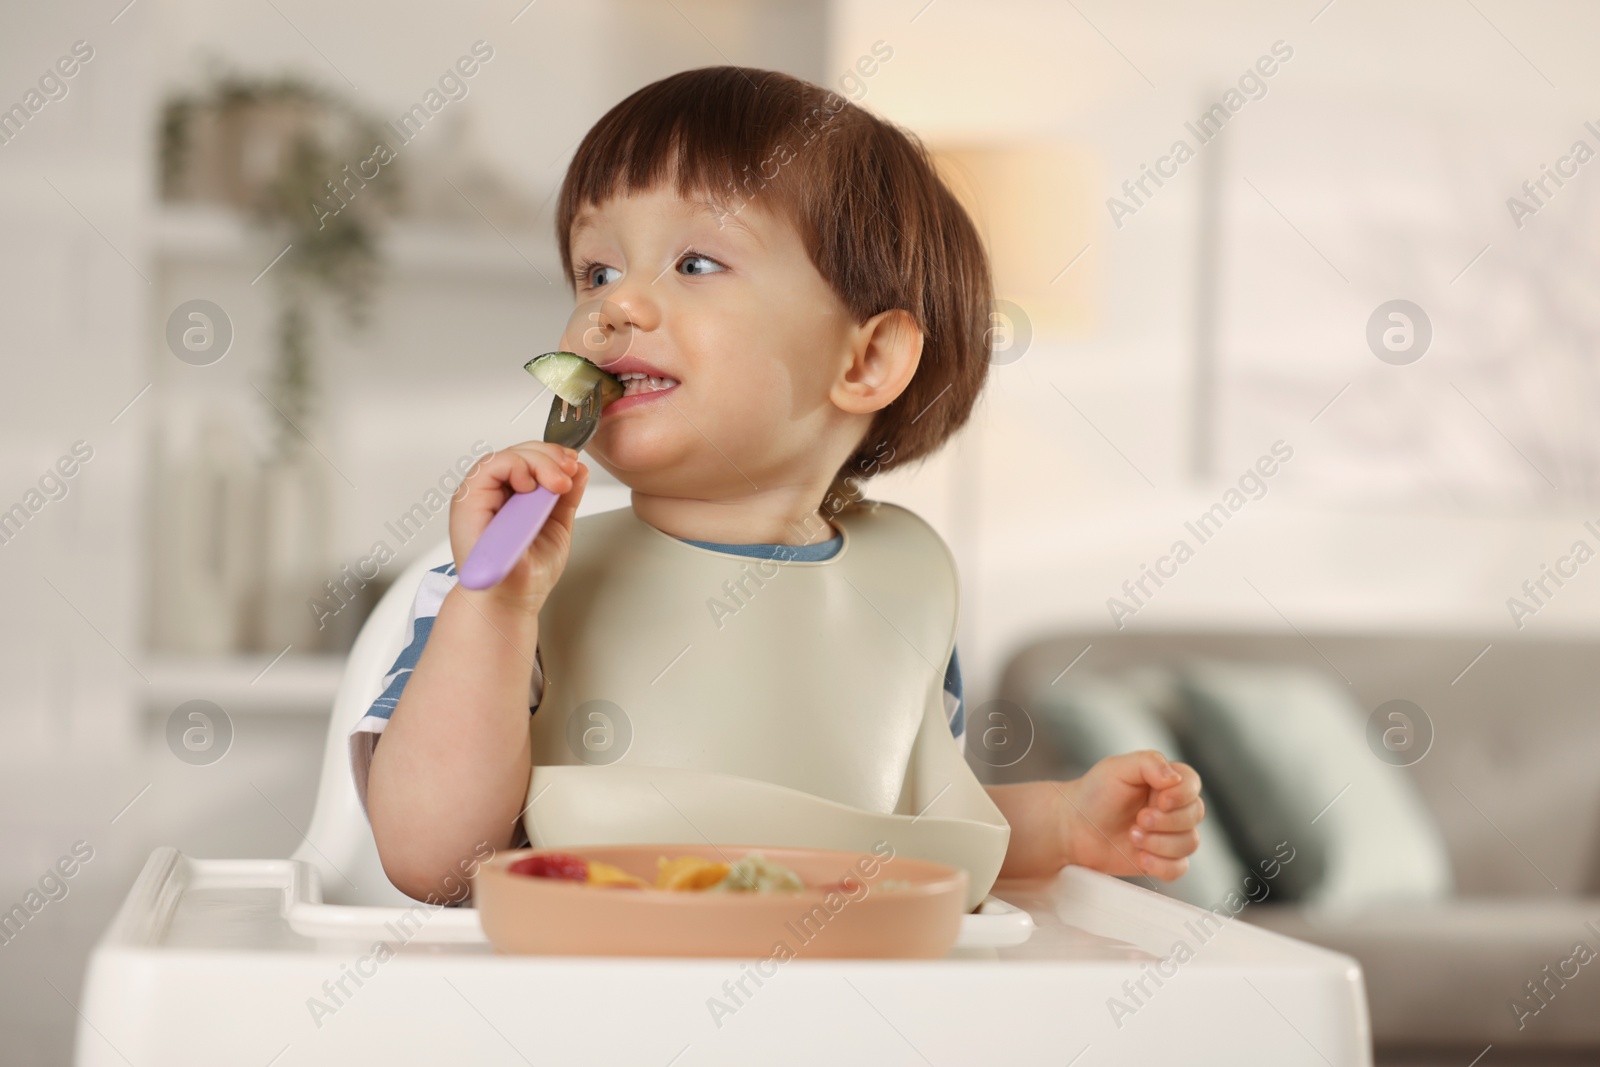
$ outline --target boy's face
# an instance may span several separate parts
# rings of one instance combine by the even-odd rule
[[[830,400],[830,390],[849,364],[852,323],[846,309],[811,263],[795,226],[749,202],[736,217],[679,196],[666,186],[583,208],[575,219],[570,246],[575,270],[591,265],[577,283],[578,310],[561,341],[564,349],[584,353],[617,374],[636,359],[677,384],[638,400],[631,397],[643,382],[629,385],[629,396],[608,406],[587,450],[601,466],[639,493],[705,500],[731,500],[753,492],[827,482],[864,430],[863,415],[842,410]],[[603,329],[614,343],[598,348],[591,343]]]

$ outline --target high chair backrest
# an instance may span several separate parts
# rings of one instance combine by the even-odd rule
[[[349,734],[381,692],[384,677],[409,640],[408,618],[424,572],[452,560],[447,538],[431,548],[402,572],[364,623],[352,648],[334,702],[325,741],[322,771],[310,827],[292,858],[313,864],[320,872],[325,903],[376,906],[409,904],[413,901],[394,886],[383,871],[369,824],[356,792],[350,757]]]

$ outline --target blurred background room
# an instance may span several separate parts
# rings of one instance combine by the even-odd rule
[[[1571,0],[1029,2],[1025,0],[472,0],[446,5],[345,0],[77,0],[0,10],[0,418],[0,908],[9,908],[78,840],[93,846],[66,893],[0,946],[0,1057],[8,1064],[68,1063],[85,958],[154,846],[210,857],[288,856],[308,823],[342,659],[387,584],[446,533],[446,506],[463,458],[539,436],[546,404],[521,364],[555,345],[572,307],[553,234],[553,197],[581,134],[632,90],[675,71],[725,63],[781,70],[826,85],[922,137],[989,242],[999,290],[990,381],[969,425],[935,457],[868,482],[867,495],[908,505],[935,525],[958,557],[969,760],[987,782],[1071,776],[1107,752],[1159,746],[1203,772],[1209,815],[1190,875],[1158,890],[1208,907],[1286,840],[1296,857],[1242,918],[1354,955],[1363,964],[1380,1064],[1600,1063],[1600,976],[1574,959],[1577,944],[1600,952],[1600,562],[1600,297],[1600,8]],[[584,512],[627,506],[628,491],[594,464]]]

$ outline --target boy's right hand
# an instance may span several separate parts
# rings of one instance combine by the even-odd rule
[[[480,461],[452,498],[449,521],[450,542],[457,573],[495,513],[514,492],[530,492],[541,485],[560,496],[549,518],[524,555],[503,581],[479,595],[538,612],[564,570],[569,556],[573,520],[587,482],[588,469],[574,450],[543,441],[528,441],[491,454]]]

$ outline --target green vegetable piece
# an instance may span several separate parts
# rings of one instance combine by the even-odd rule
[[[712,892],[771,892],[787,890],[796,891],[805,889],[804,883],[794,872],[757,852],[751,852],[741,859],[732,863],[726,876],[719,882],[708,889]]]
[[[624,395],[625,388],[617,377],[605,371],[585,358],[571,352],[549,352],[536,357],[525,364],[525,369],[562,399],[573,405],[582,403],[591,393],[598,383],[601,387],[601,408]]]

